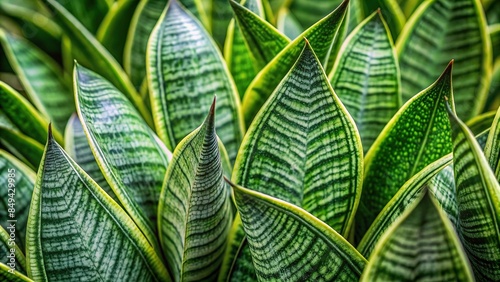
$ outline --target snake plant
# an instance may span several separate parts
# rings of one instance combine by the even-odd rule
[[[500,273],[500,4],[491,0],[280,0],[101,0],[79,1],[53,0],[0,0],[0,281],[477,281],[499,281]]]

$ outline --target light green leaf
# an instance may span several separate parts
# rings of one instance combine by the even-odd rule
[[[49,133],[49,136],[42,163],[39,170],[33,194],[27,233],[27,257],[28,275],[36,281],[73,281],[83,279],[111,281],[170,281],[169,275],[156,253],[129,216],[66,154]]]
[[[232,220],[232,213],[229,189],[223,178],[223,170],[215,128],[215,99],[209,114],[203,124],[181,141],[174,152],[171,164],[168,168],[162,190],[158,212],[158,227],[160,235],[160,241],[175,281],[188,281],[215,280],[221,265],[228,234]]]
[[[496,111],[491,111],[478,115],[466,122],[466,124],[472,132],[476,135],[490,128],[491,127],[496,114]]]
[[[397,57],[388,28],[380,12],[376,12],[362,22],[349,36],[344,43],[329,77],[333,87],[354,120],[360,133],[364,151],[367,152],[384,127],[398,110],[401,104],[400,76]]]
[[[12,222],[13,226],[9,226],[10,224],[6,225],[10,228],[7,230],[0,226],[0,251],[2,255],[0,263],[7,265],[10,269],[14,269],[14,270],[26,275],[26,259],[24,255],[21,250],[15,242],[15,232],[17,228],[22,226],[16,222]],[[26,210],[28,210],[30,206],[25,206]],[[9,209],[6,205],[4,209]]]
[[[213,0],[206,1],[204,0],[178,0],[182,5],[187,10],[195,17],[196,17],[209,33],[212,31],[212,14],[213,5],[215,1]]]
[[[43,154],[43,146],[37,141],[15,130],[0,126],[0,143],[13,154],[18,158],[22,160],[26,164],[32,168],[38,167],[40,163],[41,158]]]
[[[124,49],[124,59],[123,57],[124,68],[126,72],[130,77],[131,81],[138,90],[146,77],[146,54],[149,37],[168,1],[166,0],[145,0],[139,2],[133,17],[131,20],[130,26]]]
[[[73,1],[68,0],[55,0],[67,10],[88,30],[92,33],[95,34],[101,22],[107,13],[110,7],[106,1],[100,0]]]
[[[419,6],[425,0],[399,0],[401,7],[406,17],[409,18],[413,13]]]
[[[95,73],[77,65],[74,72],[75,92],[77,103],[77,110],[90,146],[98,164],[107,181],[124,208],[143,232],[153,246],[157,248],[156,237],[157,207],[164,177],[170,154],[127,99],[126,97],[107,81]]]
[[[288,2],[288,9],[295,19],[301,28],[301,32],[305,30],[327,15],[330,12],[334,10],[337,6],[341,4],[342,0],[324,1],[295,0],[293,0]]]
[[[14,273],[9,272],[10,268],[10,267],[2,263],[0,263],[0,280],[4,281],[17,282],[22,282],[29,281],[27,282],[34,281],[32,280],[21,273],[16,271]]]
[[[465,124],[449,110],[449,117],[452,125],[454,170],[456,189],[456,196],[459,209],[457,231],[464,246],[477,279],[481,281],[489,281],[497,279],[500,275],[500,223],[500,186],[479,145]]]
[[[259,281],[334,281],[353,281],[358,280],[365,265],[366,261],[344,238],[327,225],[304,210],[284,201],[232,184],[234,196],[239,210],[252,255],[253,260]]]
[[[26,227],[33,188],[36,176],[33,170],[8,153],[0,149],[0,186],[4,188],[0,190],[1,207],[0,214],[1,225],[6,229],[8,228],[10,224],[9,220],[14,220],[15,227],[15,241],[17,246],[23,251],[25,247],[26,237]],[[10,205],[9,198],[14,199],[14,206]],[[9,208],[14,208],[15,212],[10,214]]]
[[[95,70],[101,72],[101,75],[111,82],[131,100],[133,104],[141,114],[148,124],[152,125],[151,115],[147,109],[141,97],[136,90],[126,74],[119,64],[97,39],[73,16],[62,6],[55,0],[48,0],[48,2],[55,10],[55,16],[65,34],[75,46],[79,52],[82,52],[81,56],[85,57]]]
[[[405,25],[406,21],[405,15],[396,0],[377,0],[373,1],[355,0],[351,1],[357,1],[356,6],[361,9],[363,14],[367,16],[371,14],[379,9],[386,20],[387,18],[387,25],[390,31],[393,38],[397,38],[401,31]]]
[[[490,77],[491,52],[490,40],[486,27],[486,23],[479,0],[434,0],[425,1],[413,15],[398,39],[397,46],[401,71],[403,102],[408,100],[432,82],[439,74],[441,70],[451,59],[455,59],[454,68],[454,96],[458,115],[466,120],[480,113],[486,100],[487,88]]]
[[[9,35],[0,29],[0,41],[6,53],[9,63],[16,73],[31,101],[42,114],[53,122],[59,132],[63,132],[66,122],[74,111],[74,102],[70,88],[62,78],[62,71],[53,59],[35,46],[21,38]]]
[[[497,111],[490,130],[487,142],[485,148],[484,152],[490,166],[495,174],[496,178],[500,180],[500,107]]]
[[[82,125],[77,115],[75,113],[70,119],[66,127],[65,136],[65,150],[70,157],[106,192],[112,199],[119,203],[118,199],[102,173],[98,164],[93,154]]]
[[[446,113],[445,98],[453,100],[451,76],[453,62],[450,63],[438,80],[407,102],[395,115],[380,134],[365,157],[365,174],[362,195],[358,213],[356,217],[356,235],[358,239],[364,234],[377,215],[391,199],[405,182],[430,163],[451,152],[452,148],[450,126]]]
[[[425,194],[402,215],[400,219],[391,226],[384,235],[377,245],[366,266],[361,281],[474,281],[474,277],[462,246],[452,225],[430,194],[424,190]]]
[[[212,6],[210,18],[211,27],[209,30],[211,31],[212,37],[217,43],[221,50],[223,50],[224,44],[226,38],[226,34],[229,24],[233,17],[233,13],[231,8],[230,1],[226,0],[212,0]],[[204,2],[211,2],[209,1],[201,1]]]
[[[295,17],[287,7],[282,7],[284,8],[281,8],[277,16],[277,26],[278,30],[285,34],[288,38],[295,39],[300,36],[300,35],[304,30],[304,28],[303,28]]]
[[[331,51],[337,35],[347,11],[348,1],[346,0],[336,9],[307,30],[300,36],[288,45],[261,71],[248,88],[243,100],[242,107],[246,125],[249,125],[262,106],[291,68],[299,56],[305,41],[308,39],[311,45],[324,68],[328,68],[327,63],[331,55]]]
[[[237,91],[221,55],[215,44],[199,22],[184,10],[176,1],[171,1],[161,17],[150,38],[147,58],[148,64],[148,87],[150,91],[153,114],[157,133],[170,150],[175,148],[179,141],[201,124],[210,106],[214,93],[218,96],[217,120],[216,125],[217,131],[228,152],[231,162],[235,159],[244,132]]]

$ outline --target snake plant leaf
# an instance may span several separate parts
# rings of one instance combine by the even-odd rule
[[[0,279],[1,281],[20,282],[30,282],[34,281],[32,280],[21,273],[17,271],[14,271],[14,273],[8,271],[12,268],[2,263],[0,263]]]
[[[26,226],[33,188],[36,176],[34,171],[16,158],[3,150],[0,150],[0,186],[5,188],[0,191],[0,197],[3,207],[0,211],[0,216],[1,224],[6,230],[10,224],[9,220],[14,220],[17,222],[11,222],[16,225],[15,232],[15,241],[17,246],[24,250],[26,234]],[[9,199],[11,195],[15,202],[15,213],[13,218],[9,212]],[[15,189],[11,190],[12,186],[13,184]]]
[[[100,24],[105,17],[108,12],[110,8],[107,1],[97,0],[77,1],[59,0],[55,0],[75,17],[85,28],[93,34],[97,32]]]
[[[290,39],[284,35],[264,19],[262,18],[256,13],[232,0],[230,2],[233,9],[236,21],[240,29],[248,49],[251,53],[255,65],[258,70],[263,68],[272,60],[290,43]]]
[[[161,244],[166,256],[174,281],[197,281],[208,280],[213,281],[217,276],[222,261],[228,234],[232,220],[232,214],[229,188],[223,178],[224,174],[215,131],[215,98],[210,111],[204,123],[181,141],[174,152],[171,163],[167,170],[158,208],[158,226]]]
[[[146,54],[149,37],[168,1],[166,0],[146,0],[139,2],[130,24],[129,33],[127,37],[124,49],[124,55],[123,62],[125,71],[130,77],[131,82],[135,85],[136,89],[140,88],[143,81],[146,77]]]
[[[47,134],[48,122],[24,97],[11,87],[0,80],[0,110],[9,120],[15,127],[15,129],[41,143],[45,143]],[[60,133],[54,131],[57,140],[62,140],[62,137]]]
[[[420,5],[425,0],[399,0],[401,9],[402,9],[404,14],[407,17],[405,18],[409,18]]]
[[[473,118],[466,122],[466,124],[471,131],[476,135],[483,132],[484,131],[490,129],[496,115],[496,111],[491,111],[484,113]]]
[[[114,200],[119,203],[119,200],[106,180],[92,152],[82,125],[77,115],[74,114],[69,121],[65,131],[65,146],[64,148],[67,153],[101,188]]]
[[[453,60],[436,82],[415,96],[401,108],[382,131],[365,157],[365,173],[363,189],[359,209],[356,218],[356,237],[359,239],[369,227],[377,215],[391,199],[405,182],[419,171],[434,161],[451,152],[452,148],[450,125],[446,114],[445,98],[453,99],[451,76]]]
[[[402,90],[403,102],[408,100],[432,82],[439,74],[440,70],[450,59],[454,59],[454,94],[457,114],[466,121],[481,112],[486,100],[490,76],[491,52],[490,40],[481,6],[479,0],[434,0],[424,2],[418,11],[414,13],[398,39],[397,44],[401,73]]]
[[[495,111],[495,113],[500,106],[500,94],[499,96],[500,90],[500,59],[497,59],[494,64],[493,67],[493,73],[491,77],[488,94],[487,102],[483,111]]]
[[[210,19],[211,27],[209,30],[211,33],[212,37],[219,46],[222,51],[225,43],[226,37],[229,24],[233,18],[233,14],[231,6],[228,0],[211,0],[212,3]],[[204,2],[211,2],[209,1],[201,1]]]
[[[34,189],[27,229],[27,274],[36,281],[73,281],[81,279],[131,281],[171,281],[168,272],[146,238],[128,215],[74,162],[54,140],[50,132]]]
[[[464,246],[473,269],[475,277],[480,281],[496,280],[500,275],[500,186],[488,162],[479,145],[467,127],[455,114],[448,110],[449,118],[452,125],[454,169],[456,188],[456,195],[459,213],[457,231]]]
[[[488,27],[488,29],[491,41],[492,47],[492,52],[493,60],[495,61],[500,55],[500,23],[498,23]]]
[[[259,281],[305,281],[309,280],[338,281],[351,281],[358,280],[365,265],[366,261],[345,239],[330,227],[304,210],[289,203],[264,194],[232,184],[234,196],[241,217],[252,255],[254,264]]]
[[[10,233],[16,228],[20,227],[17,222],[12,222],[14,227],[10,227],[9,231],[0,226],[0,249],[2,256],[0,263],[2,263],[13,268],[17,271],[25,275],[26,275],[26,260],[25,256],[19,247],[12,238],[11,235],[16,233]]]
[[[38,167],[40,163],[41,158],[43,154],[43,146],[37,141],[19,132],[19,131],[0,126],[0,143],[18,158],[32,168]]]
[[[400,76],[397,57],[395,53],[395,49],[385,21],[379,11],[374,13],[366,19],[351,33],[344,43],[329,77],[332,86],[355,121],[360,134],[364,151],[367,152],[384,127],[398,110],[401,104]]]
[[[500,3],[497,1],[492,0],[490,1],[486,0],[484,4],[484,8],[485,14],[488,24],[492,25],[495,24],[500,23]]]
[[[106,80],[94,72],[77,65],[74,74],[76,100],[78,113],[90,146],[98,164],[107,181],[124,208],[143,232],[153,246],[157,248],[156,237],[157,207],[163,181],[170,156],[168,152],[124,95]]]
[[[96,38],[111,54],[117,61],[118,63],[122,64],[123,60],[124,48],[127,37],[128,29],[130,24],[130,20],[134,14],[134,13],[139,2],[139,0],[124,0],[113,3],[110,10],[103,19],[96,33]]]
[[[350,229],[360,194],[362,171],[362,152],[361,143],[353,121],[331,88],[321,66],[310,45],[306,44],[298,60],[254,120],[245,137],[233,170],[233,181],[247,187],[302,207],[325,222],[340,234],[347,235]]]
[[[182,139],[202,123],[209,109],[213,94],[217,92],[218,100],[216,128],[219,136],[226,148],[231,161],[234,162],[244,131],[237,91],[233,81],[222,57],[217,47],[200,23],[188,13],[175,1],[171,1],[168,5],[150,37],[147,60],[148,84],[156,129],[159,136],[169,149],[173,150]]]
[[[229,70],[233,78],[241,100],[248,86],[257,74],[259,69],[255,63],[254,63],[251,51],[247,46],[241,30],[238,23],[233,19],[230,23],[228,29],[226,39],[224,46],[224,57]],[[262,0],[243,0],[242,4],[251,11],[263,19],[265,15],[263,7]],[[283,47],[284,48],[287,43],[285,43]]]
[[[31,101],[41,113],[52,121],[59,132],[63,132],[65,124],[74,111],[74,102],[70,88],[62,78],[62,71],[53,59],[35,46],[21,38],[10,35],[0,29],[0,41],[7,56],[9,63],[16,73]]]
[[[487,159],[490,166],[495,174],[496,178],[500,180],[500,107],[497,111],[490,130],[487,142],[485,148],[484,153]]]
[[[387,18],[387,25],[393,38],[397,38],[400,33],[405,25],[406,21],[406,17],[403,12],[400,6],[397,2],[397,0],[379,0],[373,1],[353,0],[354,1],[358,1],[357,7],[361,9],[363,14],[368,16],[379,9],[386,20]]]
[[[446,281],[475,281],[463,248],[453,226],[429,192],[424,191],[424,194],[419,201],[407,210],[401,217],[383,236],[370,257],[360,281]]]
[[[206,1],[200,0],[177,0],[181,5],[195,17],[196,17],[208,32],[212,32],[212,17],[211,13],[215,0]]]
[[[306,0],[293,0],[288,3],[288,9],[293,16],[297,21],[302,29],[301,32],[305,30],[327,15],[329,12],[334,10],[337,6],[341,4],[342,0],[324,1],[314,1],[314,2]]]
[[[277,26],[278,30],[282,32],[284,34],[289,38],[294,39],[298,37],[304,30],[298,21],[290,11],[288,8],[282,8],[277,16],[278,18],[277,22]]]
[[[55,17],[65,34],[76,47],[88,61],[93,69],[100,71],[103,76],[112,83],[131,100],[134,105],[148,124],[152,125],[151,115],[145,105],[141,97],[137,92],[134,86],[120,65],[106,49],[74,16],[55,0],[46,0],[55,11]]]
[[[319,21],[308,29],[284,48],[258,75],[249,86],[243,100],[242,105],[243,112],[246,125],[248,126],[262,106],[276,88],[278,84],[289,71],[299,56],[306,40],[308,39],[317,56],[325,69],[328,68],[327,64],[331,55],[331,51],[347,11],[349,0],[344,0],[338,7],[338,8]]]

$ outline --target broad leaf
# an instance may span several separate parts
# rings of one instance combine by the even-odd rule
[[[169,153],[124,95],[102,77],[91,71],[77,65],[74,74],[77,110],[92,151],[107,181],[124,208],[143,232],[152,245],[156,247],[156,237],[157,207],[161,189],[169,157]]]
[[[12,269],[26,275],[26,259],[24,255],[19,247],[15,242],[16,241],[12,238],[16,236],[15,233],[15,229],[22,226],[13,220],[11,222],[12,226],[8,223],[8,228],[7,230],[0,226],[0,251],[2,255],[0,262],[8,266]],[[29,207],[25,207],[27,211]],[[6,210],[8,207],[6,204]]]
[[[291,204],[266,195],[261,193],[246,189],[240,186],[232,185],[236,202],[248,240],[254,264],[259,281],[314,281],[318,280],[329,281],[353,281],[358,280],[365,265],[366,261],[344,238],[327,225],[304,210]]]
[[[383,130],[370,149],[365,158],[365,174],[360,206],[356,219],[357,228],[356,235],[358,239],[364,234],[377,215],[406,181],[430,163],[451,152],[452,148],[449,122],[447,116],[445,102],[446,98],[452,100],[451,78],[452,64],[451,62],[437,81],[414,97],[400,109]]]
[[[148,86],[150,90],[151,102],[156,130],[159,136],[169,149],[173,150],[183,138],[201,124],[210,106],[214,93],[218,96],[217,120],[216,125],[217,131],[228,152],[231,161],[234,161],[238,149],[243,135],[243,127],[238,98],[236,89],[221,55],[217,47],[200,23],[189,14],[175,1],[171,1],[162,15],[150,38],[148,54]]]
[[[40,161],[43,154],[43,145],[37,141],[15,130],[1,126],[0,127],[0,143],[13,154],[20,159],[26,164],[32,168],[38,167]]]
[[[275,90],[279,83],[292,67],[299,56],[305,41],[308,40],[324,68],[327,68],[327,63],[330,59],[332,47],[347,11],[348,4],[348,0],[345,0],[337,9],[329,14],[307,30],[300,36],[288,45],[261,71],[248,88],[244,96],[242,106],[244,114],[245,122],[248,126],[268,98]]]
[[[397,57],[387,26],[380,12],[375,12],[356,28],[345,41],[330,75],[332,86],[353,118],[360,133],[364,151],[367,152],[384,127],[398,110],[401,103],[400,77]]]
[[[490,75],[491,53],[490,39],[486,28],[486,24],[479,0],[435,0],[424,2],[421,7],[411,18],[398,39],[397,44],[401,70],[403,101],[408,100],[432,82],[449,60],[454,59],[454,96],[458,115],[466,120],[478,114],[483,108],[487,93],[487,87]]]
[[[11,155],[4,151],[0,150],[0,185],[5,189],[0,190],[0,196],[2,208],[0,214],[1,225],[7,230],[11,222],[16,225],[15,232],[15,242],[20,249],[24,250],[26,239],[26,225],[28,218],[28,213],[36,175],[34,171]],[[10,212],[8,208],[13,208],[16,212]]]
[[[39,170],[34,190],[28,223],[27,261],[28,273],[35,281],[73,281],[82,279],[132,281],[147,281],[151,280],[170,281],[169,275],[159,258],[145,237],[127,214],[66,154],[49,133],[43,160]]]
[[[457,235],[452,225],[430,194],[424,191],[424,195],[406,211],[404,215],[387,230],[375,248],[364,271],[361,281],[475,281],[465,253]]]
[[[188,281],[215,280],[223,258],[227,237],[232,221],[232,213],[229,189],[223,178],[223,170],[215,128],[215,99],[209,114],[203,124],[181,141],[174,152],[171,163],[167,170],[158,208],[158,227],[162,246],[175,281]]]
[[[500,277],[500,246],[500,186],[479,145],[465,124],[449,110],[449,117],[452,125],[454,170],[456,189],[456,196],[459,209],[457,230],[472,265],[475,277],[481,281],[491,281]]]
[[[113,57],[81,23],[62,6],[55,0],[48,0],[48,2],[55,10],[55,16],[64,32],[71,42],[82,53],[81,56],[85,57],[92,66],[95,71],[99,71],[104,77],[112,83],[129,98],[147,122],[152,125],[151,116],[144,103],[141,97],[136,90],[126,74],[119,64]]]
[[[44,53],[35,46],[21,38],[9,35],[0,30],[0,41],[5,51],[10,64],[15,71],[21,82],[31,101],[43,115],[52,121],[59,132],[63,132],[64,127],[74,110],[74,101],[69,87],[62,78],[62,71],[53,59]]]

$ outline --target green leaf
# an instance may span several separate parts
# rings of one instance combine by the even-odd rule
[[[408,208],[404,215],[387,230],[370,257],[360,281],[474,281],[474,277],[462,246],[452,225],[430,194],[424,191],[424,195],[413,206]]]
[[[464,246],[476,277],[480,281],[496,280],[500,275],[500,223],[500,186],[479,145],[466,125],[449,110],[448,113],[452,126],[453,146],[454,171],[456,187],[456,196],[459,209],[457,231]]]
[[[467,122],[466,124],[472,132],[476,135],[486,130],[490,129],[491,126],[495,117],[496,111],[492,111],[476,116],[468,121]]]
[[[132,82],[138,90],[146,77],[146,54],[149,38],[152,31],[163,11],[168,1],[166,0],[145,0],[139,2],[133,17],[131,20],[128,37],[127,37],[124,49],[124,58],[123,60],[125,72],[130,76],[131,83]]]
[[[21,273],[16,271],[14,273],[9,272],[10,268],[10,267],[2,263],[0,263],[0,280],[4,281],[17,282],[22,282],[29,281],[27,282],[34,281],[32,280]]]
[[[156,237],[157,207],[164,177],[170,154],[123,94],[107,81],[97,74],[89,70],[77,65],[74,72],[75,92],[77,103],[77,110],[90,146],[98,164],[107,181],[124,208],[143,232],[151,244],[157,248]]]
[[[28,223],[27,262],[29,276],[38,281],[53,281],[89,279],[93,280],[144,281],[152,280],[171,281],[168,273],[153,249],[129,216],[66,154],[49,133],[49,136],[42,163],[39,170],[34,190]]]
[[[150,38],[148,54],[148,88],[150,89],[151,101],[156,130],[169,149],[175,148],[179,141],[201,124],[208,112],[213,95],[217,93],[219,104],[217,111],[218,118],[216,124],[217,131],[228,152],[231,162],[235,159],[244,131],[241,116],[237,91],[221,55],[215,44],[199,22],[184,10],[176,1],[171,1],[162,15]]]
[[[215,128],[215,99],[209,114],[203,124],[181,141],[174,152],[171,163],[167,171],[158,209],[158,227],[160,235],[160,241],[175,281],[188,281],[215,280],[221,265],[228,234],[232,220],[232,213],[229,189],[223,178],[223,170]]]
[[[223,49],[225,40],[226,38],[226,34],[229,24],[233,17],[233,13],[231,8],[230,1],[226,0],[212,0],[211,19],[210,18],[211,25],[210,32],[211,30],[212,37],[217,43],[221,50]],[[209,1],[201,1],[204,2],[211,2]]]
[[[500,107],[497,111],[490,130],[484,152],[490,166],[495,174],[496,178],[500,180]]]
[[[111,53],[118,63],[122,64],[124,53],[124,48],[131,19],[140,0],[122,0],[117,2],[116,2],[111,6],[110,10],[103,19],[97,31],[96,36],[97,40]]]
[[[28,165],[32,168],[38,167],[40,163],[41,158],[43,154],[43,146],[37,141],[15,130],[0,126],[0,141],[9,151]]]
[[[6,53],[9,62],[11,66],[15,71],[31,101],[43,115],[51,120],[59,132],[63,132],[65,124],[74,111],[74,101],[69,87],[62,78],[62,71],[53,59],[35,46],[23,39],[8,34],[0,29],[0,41]]]
[[[491,39],[493,60],[495,61],[500,55],[500,23],[498,23],[488,27],[488,31]]]
[[[451,59],[455,59],[454,68],[454,96],[458,115],[466,120],[480,113],[486,100],[488,82],[490,77],[491,51],[490,40],[487,31],[486,24],[479,0],[434,0],[424,2],[417,12],[413,14],[397,42],[397,49],[400,63],[403,101],[408,100],[432,82],[442,69]]]
[[[449,122],[447,116],[445,102],[446,98],[452,100],[452,91],[451,76],[453,61],[448,66],[438,80],[407,102],[395,115],[380,134],[365,157],[365,175],[359,211],[356,217],[356,235],[358,239],[364,234],[377,215],[391,199],[405,182],[430,163],[451,152],[452,148]]]
[[[232,184],[234,196],[240,214],[251,251],[254,264],[259,281],[313,281],[317,280],[330,281],[353,281],[358,280],[365,265],[366,261],[344,238],[327,225],[304,210],[291,204],[263,194]]]
[[[303,28],[295,17],[287,7],[282,7],[284,8],[281,8],[277,16],[277,26],[278,30],[282,32],[284,34],[289,38],[294,39],[300,36],[300,35],[304,30],[304,28]]]
[[[489,0],[491,1],[486,0],[484,4],[484,9],[486,17],[488,24],[492,25],[495,24],[500,23],[500,14],[499,10],[500,6],[500,2],[492,0]]]
[[[337,6],[341,4],[342,0],[324,1],[295,0],[291,0],[293,1],[289,1],[288,9],[302,29],[301,32],[305,30],[327,15],[331,11],[333,11]]]
[[[212,31],[212,17],[211,13],[213,8],[214,0],[207,1],[199,0],[178,0],[186,10],[190,12],[194,17],[196,17],[209,33]]]
[[[55,0],[67,10],[88,30],[92,33],[95,34],[101,22],[107,13],[110,7],[106,1],[100,0],[73,1],[64,0]]]
[[[0,263],[7,265],[11,269],[13,269],[25,275],[26,275],[26,259],[24,255],[21,250],[15,242],[15,232],[17,228],[22,226],[16,222],[12,222],[13,226],[6,225],[10,228],[7,230],[0,226],[0,250],[2,254],[1,258]],[[27,211],[30,207],[25,207]],[[5,210],[9,207],[5,206]]]
[[[272,60],[290,43],[290,39],[285,36],[269,23],[251,10],[231,0],[230,2],[232,6],[235,15],[235,19],[240,29],[247,47],[250,52],[257,70],[261,70],[263,68]]]
[[[100,168],[93,154],[82,125],[77,115],[73,115],[70,119],[66,127],[65,136],[65,150],[70,157],[106,192],[112,199],[119,203],[118,199],[102,173]]]
[[[406,21],[405,15],[396,0],[378,0],[374,1],[352,0],[358,2],[356,4],[359,9],[361,9],[363,14],[368,16],[374,12],[378,9],[380,10],[384,18],[387,19],[387,25],[393,38],[397,38],[401,31],[405,25]]]
[[[8,153],[0,149],[0,186],[4,188],[0,190],[1,207],[0,214],[1,225],[6,229],[9,227],[10,223],[8,220],[14,220],[17,222],[12,222],[16,225],[15,232],[15,240],[16,244],[20,249],[24,249],[26,238],[26,225],[28,218],[28,213],[34,184],[36,176],[33,170]],[[10,214],[9,209],[13,207],[9,203],[9,198],[13,199],[15,204],[14,208],[15,212]],[[15,187],[8,187],[12,185]]]
[[[119,64],[113,57],[81,23],[62,6],[55,0],[48,0],[48,2],[55,10],[55,16],[65,34],[76,47],[89,62],[96,71],[103,72],[100,74],[112,83],[129,98],[148,124],[152,125],[151,115],[147,109],[141,97],[136,90],[126,74]]]
[[[380,12],[376,12],[362,22],[349,36],[344,43],[330,75],[332,86],[353,118],[360,133],[364,151],[367,152],[384,127],[398,110],[401,104],[400,76],[397,57],[388,28]]]
[[[306,39],[309,41],[317,56],[322,63],[324,68],[327,68],[327,63],[331,54],[330,52],[335,41],[336,36],[341,26],[347,11],[348,1],[346,0],[336,9],[307,30],[300,36],[288,45],[261,71],[248,88],[242,103],[242,107],[246,125],[250,124],[254,117],[262,106],[291,68],[299,56]]]

